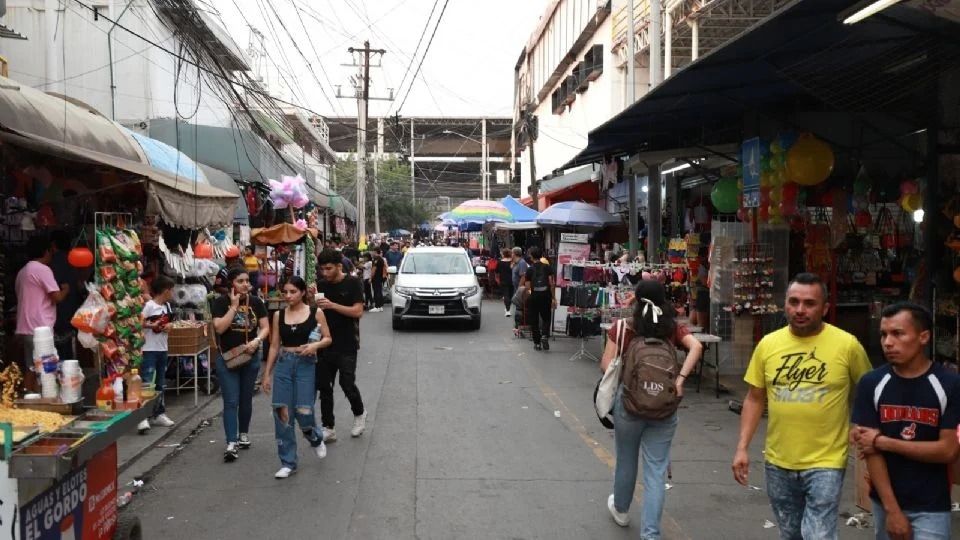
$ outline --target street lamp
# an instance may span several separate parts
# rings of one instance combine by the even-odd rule
[[[481,199],[485,200],[489,198],[489,182],[488,178],[489,174],[488,153],[485,133],[486,131],[484,123],[484,137],[482,141],[473,138],[451,130],[443,130],[441,134],[450,135],[454,135],[481,145],[481,151],[482,155],[481,160],[481,165],[482,169],[481,174]]]

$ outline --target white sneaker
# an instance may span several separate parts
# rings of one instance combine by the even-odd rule
[[[607,506],[610,513],[614,520],[619,526],[624,527],[628,526],[630,518],[629,513],[621,513],[616,510],[614,502],[615,498],[613,494],[611,494],[608,499]]]
[[[363,414],[355,417],[353,428],[351,430],[351,437],[358,437],[364,432],[365,428],[365,423],[367,414],[365,411]]]
[[[507,310],[506,312],[505,310],[505,315],[503,316],[507,317],[511,317],[511,314],[509,310]]]
[[[170,419],[166,414],[161,414],[150,420],[151,425],[163,427],[171,427],[175,425],[175,422]]]
[[[137,428],[138,433],[142,435],[147,433],[151,427],[149,420],[145,419],[138,423]]]
[[[325,444],[321,441],[320,445],[314,448],[314,450],[318,458],[321,459],[325,458],[327,454],[327,449]]]
[[[334,428],[327,428],[322,428],[323,434],[323,438],[324,442],[333,442],[337,441],[337,437],[336,432]]]
[[[283,467],[275,473],[275,479],[283,479],[287,478],[296,472],[296,469],[292,469],[288,467]]]

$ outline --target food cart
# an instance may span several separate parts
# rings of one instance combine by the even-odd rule
[[[133,515],[120,515],[117,503],[118,485],[117,441],[120,436],[134,430],[137,424],[148,416],[153,407],[152,398],[136,409],[105,411],[97,409],[78,410],[74,408],[61,414],[20,408],[6,411],[16,411],[23,422],[39,422],[41,425],[18,425],[11,422],[0,422],[3,443],[0,456],[0,537],[16,540],[102,540],[111,539],[124,540],[141,538],[139,519]]]

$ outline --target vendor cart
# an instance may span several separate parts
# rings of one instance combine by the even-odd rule
[[[87,409],[55,431],[41,434],[37,428],[0,423],[4,439],[0,461],[0,537],[15,540],[129,540],[142,538],[139,519],[132,515],[120,515],[117,502],[118,486],[117,440],[121,435],[134,430],[139,422],[146,419],[154,407],[152,398],[137,409],[108,411]]]

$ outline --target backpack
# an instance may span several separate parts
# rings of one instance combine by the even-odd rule
[[[623,356],[622,380],[623,386],[623,405],[626,412],[643,419],[656,420],[667,418],[677,411],[681,399],[676,394],[675,384],[679,373],[675,347],[671,343],[658,339],[637,337],[632,340]]]
[[[531,290],[534,292],[543,292],[549,290],[549,276],[550,270],[548,266],[538,262],[533,265],[533,276]]]

